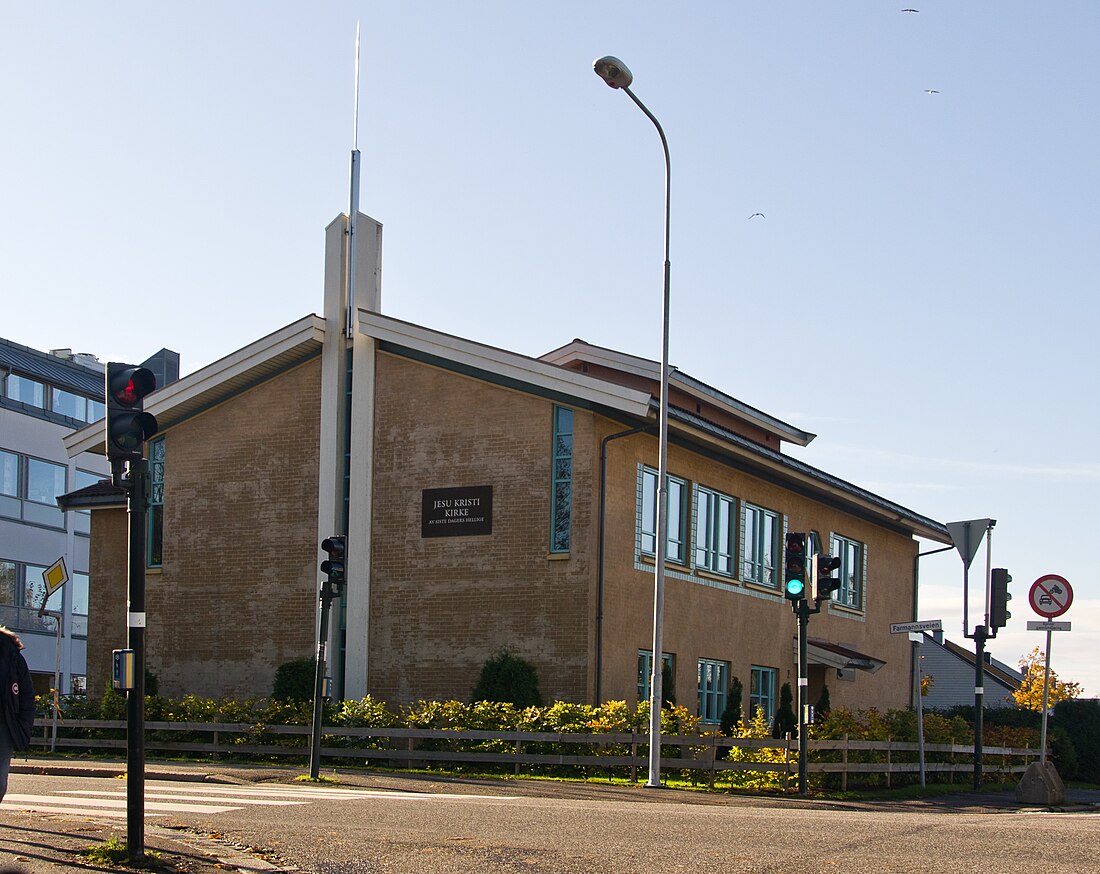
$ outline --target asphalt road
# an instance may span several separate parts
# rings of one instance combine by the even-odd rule
[[[147,802],[166,805],[147,821],[259,849],[282,866],[316,874],[347,872],[441,874],[448,872],[536,872],[634,874],[677,872],[875,872],[1094,872],[1100,869],[1100,814],[1096,810],[1058,813],[915,803],[833,806],[818,802],[786,804],[762,800],[717,798],[671,791],[598,787],[558,790],[523,783],[449,784],[382,778],[361,786],[313,787],[249,783],[240,785],[146,781]],[[86,800],[108,805],[110,793],[123,793],[125,782],[98,778],[15,775],[9,792],[17,799],[48,797],[50,802],[8,800],[12,803],[49,805],[58,796],[75,809]]]

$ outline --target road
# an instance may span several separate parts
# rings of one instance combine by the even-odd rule
[[[1005,872],[1095,872],[1100,864],[1100,812],[1052,813],[1006,809],[983,810],[916,803],[853,806],[712,797],[662,790],[587,787],[583,790],[524,783],[448,784],[380,777],[370,786],[236,785],[151,780],[146,782],[147,823],[222,835],[235,844],[265,849],[284,866],[315,874],[409,872],[418,874],[524,872],[651,874],[671,872]],[[1,809],[32,809],[46,817],[125,817],[125,782],[91,777],[54,777],[15,774]]]

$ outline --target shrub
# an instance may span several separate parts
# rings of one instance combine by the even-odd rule
[[[485,662],[471,696],[472,701],[487,701],[513,704],[517,708],[542,705],[542,699],[539,691],[537,674],[533,665],[521,658],[504,651],[500,651]]]
[[[743,687],[738,677],[733,677],[730,684],[727,695],[727,702],[720,719],[720,733],[729,736],[735,732],[742,721],[742,709]]]
[[[313,700],[316,675],[316,660],[311,657],[302,657],[284,663],[277,668],[274,678],[272,695],[276,700],[285,701]]]
[[[797,730],[798,722],[793,709],[793,696],[791,686],[788,681],[781,687],[779,708],[778,706],[772,728],[772,738],[781,738],[788,733],[792,733]]]

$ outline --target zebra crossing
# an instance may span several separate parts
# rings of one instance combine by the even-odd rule
[[[367,800],[408,801],[438,799],[473,799],[479,796],[362,789],[346,789],[311,786],[287,785],[248,786],[203,784],[156,780],[145,783],[145,817],[194,814],[216,814],[252,807],[274,807],[303,805],[321,801],[351,802]],[[110,788],[92,789],[55,790],[47,794],[28,794],[10,791],[0,803],[0,810],[11,809],[31,812],[125,818],[127,814],[126,791],[113,783]]]

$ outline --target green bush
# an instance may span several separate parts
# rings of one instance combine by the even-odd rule
[[[793,709],[793,695],[791,686],[788,681],[781,686],[780,699],[772,728],[772,738],[782,738],[785,734],[795,732],[799,724]]]
[[[542,705],[536,670],[529,662],[506,651],[500,651],[486,661],[471,695],[471,701],[483,701],[509,703],[519,708]]]
[[[1100,783],[1100,700],[1094,699],[1089,700],[1072,699],[1059,702],[1054,709],[1052,724],[1056,730],[1064,731],[1066,740],[1072,745],[1076,754],[1076,779],[1092,783]]]
[[[314,696],[316,675],[316,660],[312,657],[302,657],[284,663],[277,668],[274,678],[272,696],[275,700],[286,701],[293,701],[312,700]]]

